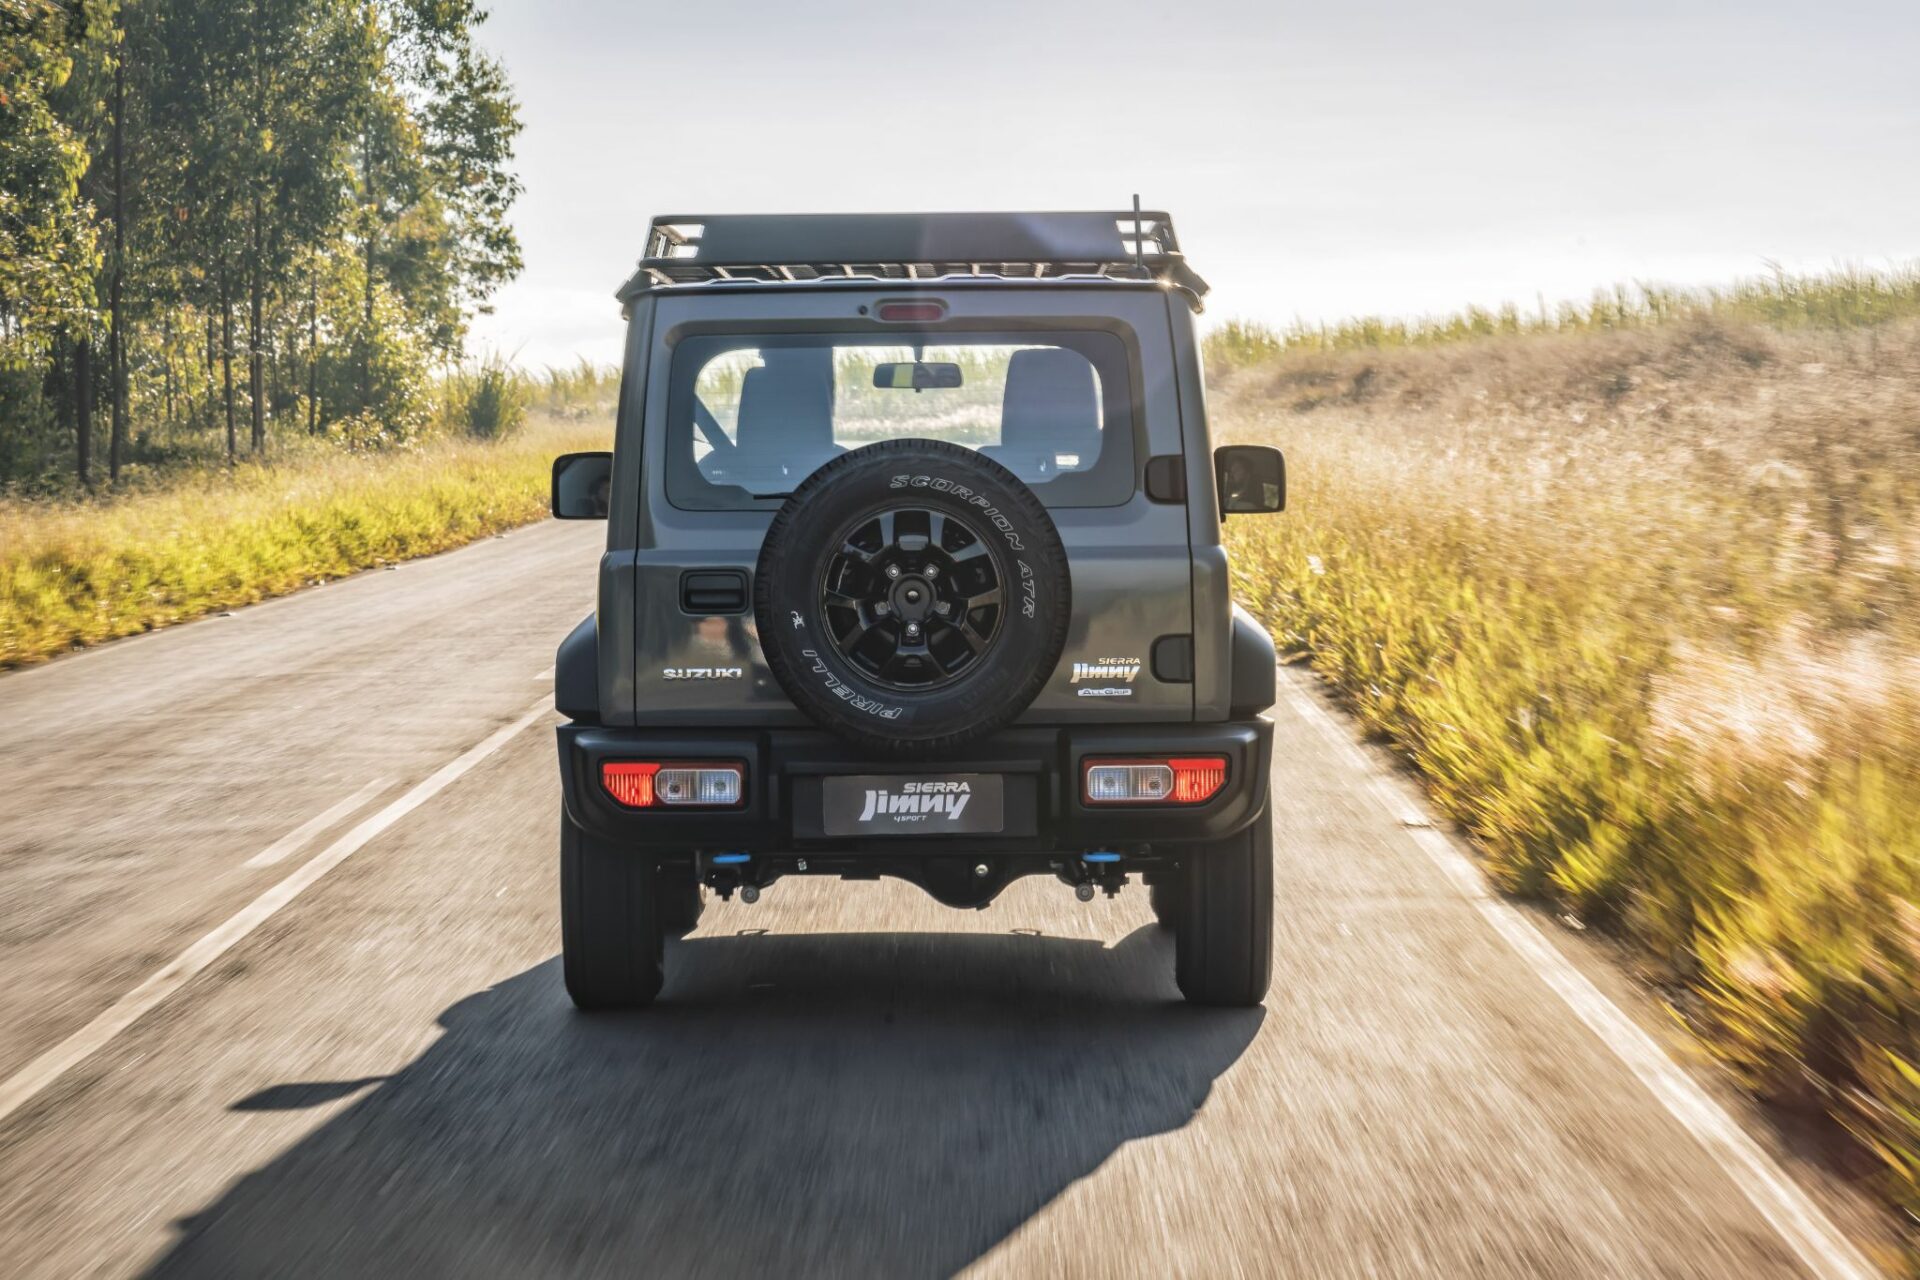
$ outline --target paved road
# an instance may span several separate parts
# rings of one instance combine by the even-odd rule
[[[562,1274],[1077,1275],[1776,1276],[1847,1273],[1853,1261],[1819,1206],[1853,1223],[1851,1198],[1806,1175],[1810,1200],[1655,1047],[1660,1021],[1601,964],[1480,892],[1445,836],[1420,826],[1416,803],[1294,677],[1276,714],[1279,928],[1273,993],[1262,1011],[1202,1012],[1176,1003],[1169,946],[1138,891],[1083,906],[1061,885],[1025,882],[985,913],[950,913],[907,886],[784,881],[755,906],[715,904],[694,936],[672,948],[664,1005],[641,1016],[588,1020],[571,1013],[558,982],[552,715],[533,712],[555,641],[589,605],[598,528],[550,525],[0,679],[0,1263],[10,1275]]]

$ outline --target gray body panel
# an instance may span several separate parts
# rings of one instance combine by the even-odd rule
[[[608,550],[602,562],[598,653],[603,722],[610,725],[799,728],[807,723],[767,671],[751,613],[697,616],[682,611],[679,582],[688,569],[736,569],[751,577],[776,502],[754,510],[682,510],[667,500],[667,383],[675,342],[694,333],[826,329],[899,333],[899,327],[864,321],[858,309],[920,293],[946,302],[949,326],[1111,331],[1128,346],[1133,379],[1135,491],[1119,506],[1052,508],[1072,566],[1073,612],[1065,652],[1047,685],[1017,725],[1164,723],[1225,719],[1228,710],[1229,604],[1191,316],[1159,286],[1114,284],[1021,286],[945,280],[808,286],[700,286],[658,291],[635,298],[620,406]],[[1150,455],[1185,457],[1188,502],[1154,502],[1138,481]],[[1150,659],[1156,639],[1192,634],[1194,681],[1157,679]],[[1130,681],[1120,674],[1130,662],[1140,664]],[[691,670],[729,674],[668,677]]]

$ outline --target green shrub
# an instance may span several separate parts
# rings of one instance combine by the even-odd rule
[[[524,423],[534,395],[530,378],[506,364],[499,356],[492,356],[470,367],[450,373],[442,384],[442,420],[452,429],[476,439],[497,439],[517,431]]]

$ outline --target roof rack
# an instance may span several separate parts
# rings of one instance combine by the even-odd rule
[[[929,280],[956,278],[1032,279],[1093,278],[1157,282],[1181,290],[1197,313],[1209,286],[1185,263],[1167,212],[1130,210],[1117,212],[739,215],[663,215],[653,219],[640,269],[618,292],[622,302],[651,289],[726,282],[785,283],[842,279]]]

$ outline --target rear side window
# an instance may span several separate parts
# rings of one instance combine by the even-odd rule
[[[1111,333],[1064,333],[872,335],[859,334],[704,335],[683,339],[675,348],[668,400],[668,497],[683,509],[739,509],[775,505],[824,462],[866,444],[908,437],[937,439],[977,450],[1012,470],[1050,506],[1115,506],[1128,500],[1134,489],[1133,422],[1125,345]]]

